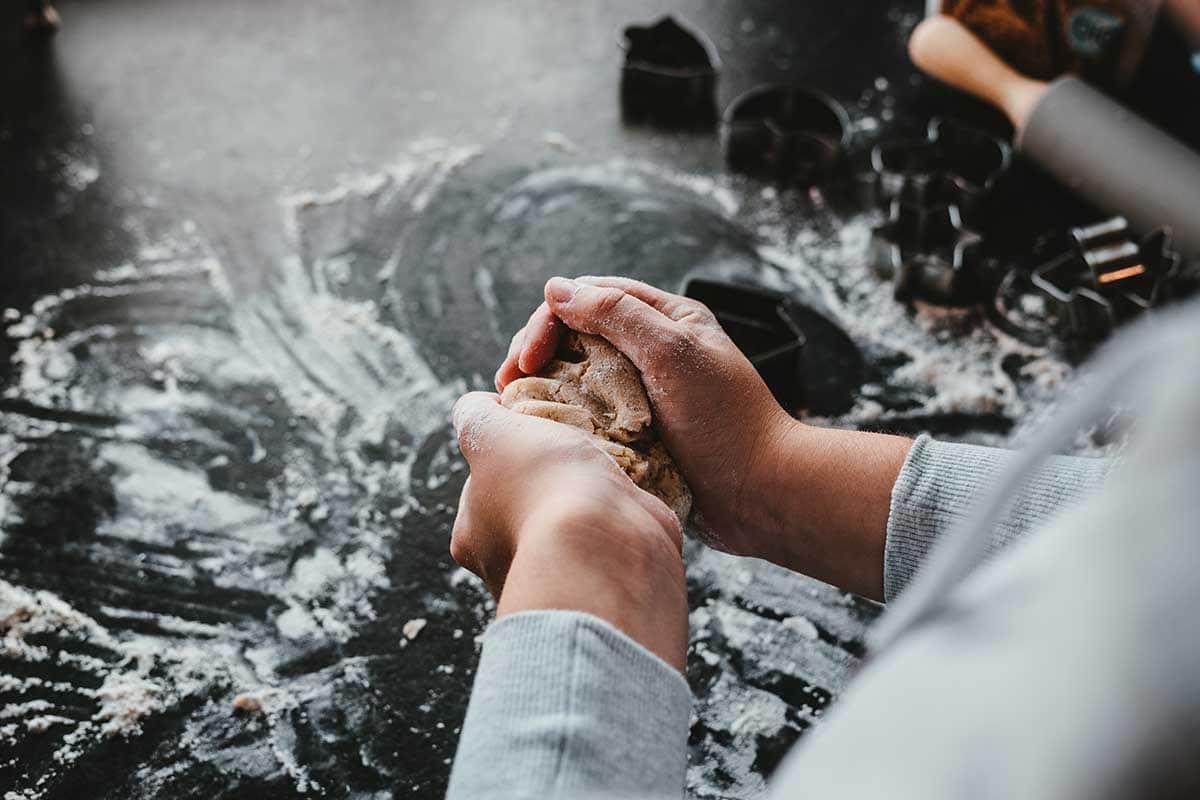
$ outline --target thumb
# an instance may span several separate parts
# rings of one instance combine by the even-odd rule
[[[513,413],[501,405],[499,394],[477,391],[462,396],[456,403],[452,412],[452,422],[456,431],[460,450],[472,466],[491,448],[497,437],[501,436],[510,426]]]
[[[582,283],[563,278],[553,278],[546,284],[545,297],[551,311],[570,328],[582,332],[602,336],[627,356],[641,371],[646,371],[660,354],[672,346],[682,333],[677,323],[660,311],[619,287]]]

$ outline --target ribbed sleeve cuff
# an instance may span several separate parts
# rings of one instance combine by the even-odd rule
[[[884,559],[884,600],[894,600],[913,578],[937,541],[970,514],[1007,466],[1013,451],[964,444],[940,442],[923,435],[913,444],[892,492]],[[991,536],[990,555],[1045,523],[1048,519],[1099,487],[1113,466],[1110,460],[1059,456],[1049,459],[1032,477]]]
[[[579,797],[593,794],[680,797],[683,792],[691,695],[684,676],[604,620],[580,612],[547,610],[524,612],[500,618],[488,629],[450,783],[448,798],[542,798]]]

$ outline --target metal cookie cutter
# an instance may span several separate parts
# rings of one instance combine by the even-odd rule
[[[929,123],[925,139],[883,143],[872,149],[871,158],[877,202],[885,207],[904,193],[921,193],[924,185],[931,183],[947,183],[953,190],[948,200],[957,205],[962,216],[971,221],[977,219],[997,183],[1012,164],[1012,149],[1007,143],[981,130],[942,118],[934,118]]]
[[[884,279],[894,279],[894,295],[898,301],[906,301],[916,298],[942,305],[958,306],[976,303],[987,295],[987,288],[982,271],[980,235],[964,226],[956,203],[954,186],[941,176],[929,182],[907,187],[891,204],[888,219],[872,230],[871,254],[876,270]]]
[[[734,100],[725,111],[721,125],[721,140],[726,162],[730,169],[786,184],[810,185],[829,177],[842,165],[850,136],[849,119],[842,106],[824,94],[804,88],[775,84],[768,84],[751,89]]]
[[[634,123],[645,122],[665,127],[709,127],[717,120],[716,91],[720,61],[715,45],[702,33],[668,15],[649,26],[628,26],[623,32],[624,63],[620,87],[620,98],[623,120]]]
[[[1035,270],[1030,281],[1048,301],[1047,320],[1058,333],[1071,356],[1082,357],[1120,325],[1171,299],[1175,294],[1182,261],[1172,246],[1166,229],[1157,229],[1140,240],[1135,240],[1125,218],[1117,217],[1097,224],[1070,230],[1073,247]]]
[[[859,349],[840,328],[816,311],[800,303],[787,294],[766,288],[701,277],[691,277],[684,282],[683,294],[704,303],[714,314],[724,330],[752,363],[781,404],[787,409],[806,408],[811,414],[838,415],[852,408],[856,392],[865,380],[865,365]]]

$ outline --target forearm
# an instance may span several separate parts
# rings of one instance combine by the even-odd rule
[[[770,446],[772,466],[761,472],[769,483],[758,488],[759,496],[744,498],[747,508],[757,509],[756,537],[763,547],[757,556],[873,599],[883,599],[884,553],[892,491],[913,441],[903,437],[814,427],[793,421],[781,427],[777,441]]]
[[[755,555],[871,598],[892,600],[915,574],[936,542],[957,524],[1002,473],[1012,452],[995,448],[939,442],[924,436],[915,442],[901,437],[809,427],[796,423],[784,430],[773,448],[775,467],[764,472],[771,482],[761,487],[761,498],[747,498],[758,509],[757,538],[763,544]],[[1030,479],[1024,491],[992,535],[992,553],[1023,536],[1099,486],[1112,468],[1111,460],[1056,457]]]
[[[651,518],[634,510],[611,509],[611,515],[601,519],[573,518],[538,520],[539,529],[524,536],[514,556],[497,607],[498,618],[529,610],[562,609],[588,613],[608,622],[682,673],[687,645],[687,595],[680,545]]]

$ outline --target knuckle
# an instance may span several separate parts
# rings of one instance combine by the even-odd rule
[[[690,318],[694,322],[705,325],[718,325],[716,317],[709,307],[698,301],[693,300],[689,300],[686,305],[686,311],[685,316]]]
[[[608,317],[617,313],[627,296],[622,290],[613,288],[606,287],[600,289],[596,295],[594,306],[595,313],[599,316],[604,317]]]
[[[456,431],[456,437],[458,448],[469,463],[482,452],[482,433],[479,427],[472,418],[464,418],[459,421]]]
[[[455,405],[452,412],[452,420],[460,452],[469,457],[480,450],[481,438],[485,435],[489,416],[492,412],[492,407],[488,398],[494,396],[479,392],[472,392],[461,397]]]
[[[468,416],[462,408],[461,402],[455,406],[453,417],[456,438],[460,451],[465,453],[468,452],[473,442],[473,438],[471,434],[471,422]]]
[[[526,337],[526,327],[523,327],[515,333],[510,341],[508,352],[510,356],[516,354],[521,349]]]
[[[649,501],[646,505],[649,512],[662,529],[675,541],[681,541],[684,534],[683,526],[676,514],[658,497],[650,496]]]
[[[672,325],[654,337],[651,349],[651,358],[661,362],[670,359],[685,359],[699,347],[698,339],[694,333],[684,326]]]

